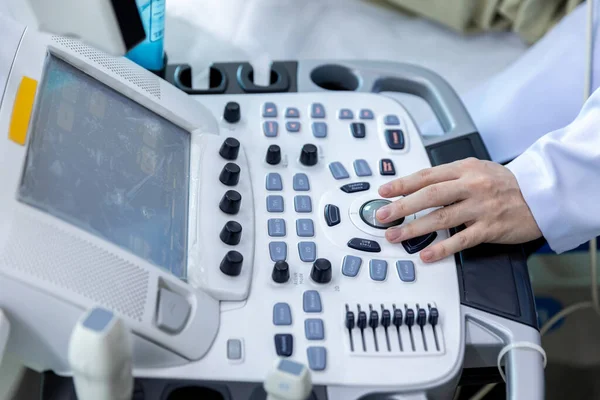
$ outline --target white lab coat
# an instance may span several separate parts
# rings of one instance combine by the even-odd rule
[[[559,253],[572,249],[595,237],[600,236],[600,88],[590,97],[575,120],[566,127],[547,134],[539,139],[521,155],[507,165],[516,177],[524,197],[539,227],[552,250]]]

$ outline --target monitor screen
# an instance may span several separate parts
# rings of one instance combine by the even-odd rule
[[[123,248],[182,279],[186,279],[190,134],[181,128],[56,57],[49,56],[45,69],[45,75],[40,85],[26,161],[19,193],[20,200]]]

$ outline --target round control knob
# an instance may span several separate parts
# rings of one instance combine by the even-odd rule
[[[272,279],[277,283],[284,283],[288,281],[290,276],[289,271],[289,264],[285,261],[281,260],[276,262],[273,268],[272,275]]]
[[[229,137],[223,143],[220,148],[219,153],[224,159],[229,160],[236,160],[238,156],[240,146],[240,142],[235,138]]]
[[[311,272],[311,278],[317,283],[322,283],[322,284],[330,282],[332,277],[332,271],[331,264],[329,260],[322,258],[318,258],[314,263]]]
[[[220,265],[220,270],[225,274],[229,276],[238,276],[241,272],[243,261],[243,255],[236,251],[229,251],[225,256],[222,261]]]
[[[224,112],[223,118],[228,122],[231,123],[236,123],[240,120],[241,116],[240,105],[236,102],[228,102],[225,107]]]
[[[279,146],[277,145],[270,145],[268,148],[266,156],[266,162],[271,165],[276,165],[280,163],[281,159],[281,150]]]
[[[219,207],[224,213],[234,215],[238,213],[240,208],[241,202],[241,194],[234,190],[230,190],[225,193],[220,202]]]
[[[219,236],[223,243],[230,245],[238,245],[241,239],[242,230],[242,226],[238,222],[234,221],[228,221],[224,226],[221,231]]]
[[[317,164],[318,160],[318,151],[316,146],[312,144],[305,144],[302,149],[300,156],[300,161],[303,165],[308,166],[313,166]]]
[[[240,172],[240,168],[237,164],[233,163],[227,163],[223,168],[220,174],[219,179],[222,184],[229,186],[236,186],[239,181]]]

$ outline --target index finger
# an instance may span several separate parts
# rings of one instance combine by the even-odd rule
[[[438,183],[458,179],[460,176],[460,171],[458,165],[454,163],[450,163],[430,168],[424,169],[402,178],[396,179],[383,185],[379,189],[379,195],[385,198],[401,196],[411,194],[423,188]]]

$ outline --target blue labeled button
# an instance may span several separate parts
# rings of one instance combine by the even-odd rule
[[[277,117],[277,108],[275,104],[271,102],[265,102],[263,106],[263,117],[268,117],[272,118]]]
[[[324,325],[322,319],[311,318],[305,320],[305,333],[306,339],[311,340],[324,340]]]
[[[312,204],[310,196],[304,195],[298,195],[294,197],[294,203],[295,211],[299,213],[307,213],[312,212]]]
[[[326,123],[322,122],[314,122],[312,125],[312,129],[313,135],[317,138],[324,138],[327,136],[328,132],[328,128]]]
[[[349,175],[344,166],[339,162],[333,162],[329,164],[329,168],[334,178],[337,180],[349,178]]]
[[[301,122],[292,121],[290,121],[286,123],[286,128],[288,132],[291,132],[295,133],[300,131],[301,124],[299,123]]]
[[[283,212],[284,210],[284,200],[282,196],[276,195],[269,195],[271,196],[267,196],[267,211],[271,213],[279,212]]]
[[[324,106],[320,103],[313,103],[311,107],[311,117],[314,118],[325,118],[326,115]]]
[[[279,173],[269,173],[266,178],[266,189],[270,191],[281,191],[283,188],[282,179]]]
[[[271,259],[275,262],[278,261],[285,261],[287,257],[287,246],[285,242],[270,242],[269,245],[269,250]]]
[[[316,259],[316,244],[313,242],[298,242],[298,248],[299,254],[301,261],[306,262],[314,262]]]
[[[395,115],[386,115],[384,118],[384,124],[387,125],[399,125],[400,123],[399,118]]]
[[[304,312],[309,313],[318,313],[322,311],[322,307],[321,300],[319,293],[315,290],[306,290],[303,295],[303,308]]]
[[[352,110],[348,109],[340,109],[339,112],[338,116],[340,120],[346,120],[353,119],[354,117]]]
[[[415,282],[415,269],[413,261],[407,261],[401,260],[403,261],[397,261],[396,264],[398,274],[401,280],[405,282]]]
[[[309,219],[298,219],[296,222],[296,227],[297,235],[300,237],[313,237],[314,235],[314,227],[313,220]]]
[[[360,269],[363,260],[359,257],[350,255],[344,257],[342,265],[342,271],[343,275],[350,277],[356,277]]]
[[[360,177],[367,176],[371,176],[372,172],[367,161],[363,159],[356,159],[353,164],[356,175]]]
[[[387,274],[387,262],[384,260],[375,260],[370,260],[370,276],[372,280],[377,281],[385,281]]]
[[[368,109],[361,109],[359,115],[360,119],[365,120],[372,120],[374,117],[372,110]]]
[[[293,189],[296,191],[309,191],[310,189],[310,185],[309,180],[307,175],[303,173],[298,173],[294,175],[293,180]]]
[[[297,108],[293,107],[288,107],[286,110],[285,117],[288,118],[299,118],[300,116],[299,110]]]
[[[307,347],[307,356],[310,369],[314,371],[323,371],[326,367],[326,347]]]
[[[273,308],[273,324],[279,326],[284,326],[291,325],[292,321],[291,310],[289,304],[285,303],[276,303]]]
[[[268,232],[269,236],[274,237],[284,237],[286,234],[286,230],[285,219],[276,218],[274,219],[269,219],[268,222]]]
[[[278,133],[278,122],[276,121],[265,121],[263,125],[263,129],[265,136],[270,137],[276,137]]]

